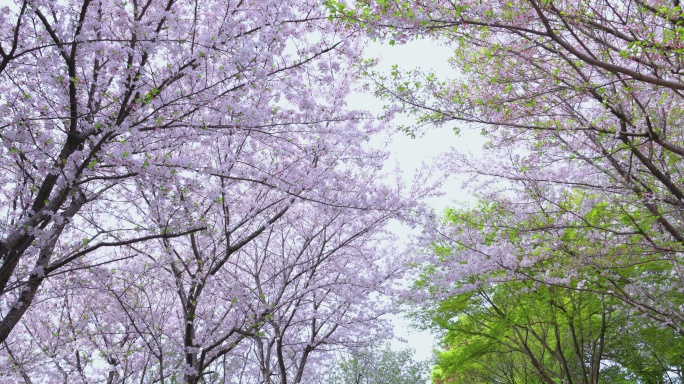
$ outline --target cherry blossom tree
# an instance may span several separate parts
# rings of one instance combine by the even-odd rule
[[[459,251],[435,276],[444,276],[444,291],[478,287],[477,276],[489,281],[525,277],[547,284],[593,290],[613,295],[658,323],[684,335],[682,248],[684,241],[682,229],[682,161],[684,134],[681,117],[682,88],[682,10],[678,1],[659,0],[465,1],[363,1],[348,3],[328,2],[330,9],[347,17],[351,25],[362,24],[374,35],[402,42],[417,36],[432,38],[454,48],[453,65],[461,72],[458,78],[444,80],[437,74],[395,71],[390,78],[378,79],[379,93],[398,105],[419,114],[419,123],[464,122],[481,128],[491,152],[482,162],[457,155],[452,169],[474,175],[472,187],[493,209],[452,226],[448,224],[427,237],[428,241],[444,239],[443,245]]]
[[[383,217],[374,215],[346,217],[338,212],[324,219],[298,217],[285,234],[274,232],[268,237],[264,236],[255,243],[251,258],[259,263],[244,263],[249,265],[276,264],[268,268],[280,272],[267,280],[252,271],[252,282],[248,285],[261,287],[258,293],[266,308],[273,308],[260,330],[253,337],[254,358],[261,369],[259,382],[302,383],[314,372],[318,375],[317,367],[324,366],[342,348],[358,349],[377,339],[386,338],[391,332],[387,324],[379,319],[380,315],[392,312],[391,303],[385,299],[385,304],[378,300],[378,295],[392,293],[390,283],[400,275],[404,262],[392,254],[397,250],[379,246],[378,237],[372,236]],[[387,243],[390,239],[383,236],[383,242]]]
[[[384,128],[363,112],[347,109],[344,101],[352,86],[360,44],[349,39],[358,31],[329,22],[327,10],[315,1],[113,1],[17,1],[3,8],[0,26],[1,131],[0,142],[2,220],[0,230],[0,362],[9,380],[50,380],[165,381],[172,377],[194,383],[227,372],[239,356],[253,355],[250,343],[275,334],[280,349],[289,351],[279,359],[279,375],[300,376],[308,356],[319,346],[344,342],[374,321],[383,309],[366,310],[370,293],[378,291],[401,267],[380,268],[372,244],[387,220],[414,204],[378,181],[385,154],[367,146],[370,137]],[[315,332],[305,337],[307,323]]]
[[[37,304],[22,322],[28,336],[22,341],[11,337],[5,346],[12,354],[10,366],[23,368],[20,373],[36,381],[57,377],[72,380],[83,377],[96,381],[106,378],[108,382],[182,380],[189,383],[217,380],[225,382],[301,382],[310,376],[309,364],[322,365],[340,348],[360,348],[374,340],[389,337],[390,331],[379,316],[391,311],[391,306],[378,304],[377,295],[392,293],[392,282],[401,276],[406,261],[385,257],[389,250],[378,248],[388,240],[381,230],[388,214],[379,210],[361,215],[352,211],[336,209],[325,213],[306,203],[293,205],[283,219],[275,222],[261,235],[237,247],[245,238],[237,236],[234,244],[223,230],[199,232],[167,241],[146,250],[134,245],[129,251],[139,253],[135,263],[109,263],[106,268],[92,268],[64,279],[55,276],[47,285],[62,284],[53,290],[63,296]],[[8,377],[19,378],[17,371]]]

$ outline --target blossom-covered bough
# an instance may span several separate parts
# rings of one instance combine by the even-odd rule
[[[318,1],[84,1],[16,1],[4,7],[0,16],[0,299],[0,377],[6,381],[95,381],[188,382],[272,380],[275,375],[288,382],[303,380],[307,360],[316,360],[314,349],[347,345],[374,324],[387,308],[367,305],[371,293],[388,289],[403,267],[400,261],[385,268],[376,258],[387,252],[375,251],[386,221],[414,204],[379,182],[384,153],[368,148],[368,139],[383,128],[365,113],[346,109],[345,98],[351,89],[361,45],[349,39],[359,31],[328,21],[328,12]]]
[[[392,79],[378,79],[380,95],[418,114],[422,122],[464,121],[482,129],[490,154],[483,162],[456,155],[454,171],[472,174],[475,189],[485,205],[470,211],[457,210],[426,239],[439,243],[437,264],[447,263],[433,271],[433,289],[449,294],[477,287],[482,282],[524,278],[547,284],[606,293],[617,297],[656,323],[684,336],[684,271],[681,267],[684,243],[684,176],[681,163],[684,154],[683,97],[684,14],[678,1],[654,0],[625,0],[415,1],[384,1],[328,2],[329,7],[349,20],[350,25],[363,25],[375,35],[402,42],[416,37],[432,38],[455,49],[452,64],[461,71],[457,79],[444,80],[437,74],[395,71]]]

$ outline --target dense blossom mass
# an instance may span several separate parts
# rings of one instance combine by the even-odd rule
[[[302,382],[312,370],[321,369],[326,353],[361,347],[388,331],[378,317],[390,308],[369,300],[387,292],[403,269],[403,260],[386,258],[384,223],[412,205],[396,188],[380,184],[384,153],[368,147],[368,140],[382,128],[365,113],[345,107],[360,52],[359,43],[349,39],[360,31],[328,21],[328,12],[318,1],[113,1],[81,0],[73,1],[17,1],[4,5],[0,14],[0,352],[0,382],[241,382]]]
[[[684,14],[678,0],[521,0],[191,1],[18,0],[3,3],[0,24],[0,382],[67,382],[302,383],[377,380],[384,365],[403,381],[423,374],[404,352],[380,351],[376,342],[390,334],[381,316],[393,310],[388,296],[399,292],[416,306],[416,320],[443,333],[444,350],[436,356],[435,383],[517,383],[682,382],[684,337],[684,175],[681,164],[684,157]],[[409,193],[381,171],[386,155],[370,144],[387,124],[344,104],[362,75],[386,102],[386,119],[402,110],[418,116],[412,135],[424,125],[456,123],[479,128],[488,141],[484,159],[457,154],[440,166],[445,173],[467,174],[479,203],[451,209],[437,220],[415,201],[431,189],[427,183]],[[390,46],[416,38],[431,39],[452,48],[457,77],[395,67],[390,74],[378,75],[362,56],[364,36],[388,41]],[[423,221],[425,229],[409,263],[384,225],[393,218]],[[396,290],[409,264],[421,269],[410,292]]]

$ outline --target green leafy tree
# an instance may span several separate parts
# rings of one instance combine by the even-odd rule
[[[527,221],[514,218],[504,205],[490,203],[480,204],[477,208],[448,212],[444,225],[462,236],[466,232],[468,241],[458,236],[434,244],[435,262],[426,268],[416,287],[434,299],[432,308],[426,311],[422,300],[418,307],[418,316],[428,327],[443,332],[444,351],[438,354],[433,380],[437,383],[670,383],[680,383],[682,378],[684,340],[674,329],[654,324],[651,318],[624,302],[624,297],[615,292],[630,290],[630,277],[638,277],[653,284],[672,283],[666,269],[647,267],[638,262],[639,251],[622,245],[607,250],[604,243],[592,242],[588,228],[578,224],[567,229],[556,243],[539,230],[541,217],[528,217]],[[464,253],[476,251],[484,258],[494,258],[501,249],[518,264],[513,274],[505,274],[497,269],[452,282],[447,288],[444,277],[457,268],[478,268],[464,263],[453,263]],[[586,267],[573,276],[561,276],[562,267],[576,262],[567,251],[580,248],[586,253],[625,252],[611,268]],[[608,206],[599,205],[585,214],[586,221],[609,220],[612,214]],[[555,257],[534,263],[523,260],[532,257],[531,251]],[[577,203],[579,195],[569,193],[566,204]],[[535,244],[529,248],[520,245],[534,239]],[[543,280],[538,278],[544,270],[549,275]]]
[[[415,361],[411,350],[393,350],[386,345],[369,348],[353,353],[339,363],[322,383],[329,384],[421,384],[426,382],[428,369],[427,363]]]

